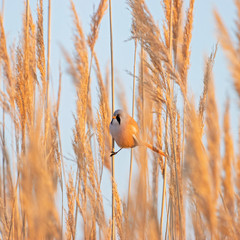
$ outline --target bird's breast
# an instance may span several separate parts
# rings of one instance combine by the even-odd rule
[[[116,142],[119,147],[124,148],[131,148],[136,146],[136,143],[132,134],[126,126],[122,125],[120,125],[114,121],[110,125],[110,132],[112,136]]]

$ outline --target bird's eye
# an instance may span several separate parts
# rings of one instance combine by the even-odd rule
[[[120,125],[121,120],[120,117],[119,113],[116,117],[117,120]]]

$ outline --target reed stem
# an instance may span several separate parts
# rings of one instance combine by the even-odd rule
[[[48,109],[48,105],[49,91],[49,87],[50,65],[50,50],[51,34],[51,0],[48,0],[48,30],[47,47],[47,78],[46,95],[46,109]]]
[[[114,82],[114,70],[113,51],[113,42],[112,23],[112,11],[111,0],[109,0],[109,13],[110,31],[110,42],[111,60],[111,78],[112,96],[112,115],[114,112],[115,105]],[[115,202],[114,189],[113,184],[114,186],[115,176],[115,159],[113,154],[112,159],[112,240],[116,239],[115,238]],[[114,140],[112,137],[112,150],[114,153]]]
[[[164,207],[166,192],[166,181],[167,163],[167,158],[165,159],[164,170],[163,188],[162,199],[161,217],[160,222],[160,237],[162,240],[162,231],[163,223]],[[170,61],[172,61],[172,22],[173,16],[172,18],[173,13],[172,0],[171,0],[170,5],[170,14],[169,31],[169,51]],[[171,102],[173,98],[173,89],[174,83],[172,80],[171,90],[170,88],[170,92]],[[166,117],[166,125],[168,122],[168,117]],[[168,74],[168,82],[170,82],[170,78]],[[167,137],[167,132],[166,135]],[[167,127],[166,128],[167,130]]]
[[[5,2],[6,1],[2,0],[2,11],[1,9],[2,21],[4,18],[4,10]]]
[[[168,206],[166,206],[167,210],[167,218],[166,222],[167,220],[166,227],[165,236],[165,240],[167,240],[167,233],[169,233],[169,239],[171,239],[171,233],[169,227],[169,220],[170,216],[169,218],[170,212],[169,214],[170,210],[170,197],[168,201]]]
[[[2,168],[3,184],[3,198],[4,208],[6,211],[6,183],[5,178],[6,180],[5,169],[5,157],[3,153],[2,158]],[[4,149],[5,147],[5,110],[6,109],[2,108],[2,128],[3,144]],[[2,24],[4,21],[4,0],[2,0],[2,8],[1,12],[2,18]],[[5,92],[4,81],[2,81],[2,91]],[[1,76],[1,71],[0,74]]]
[[[165,202],[166,190],[166,180],[167,164],[167,158],[165,158],[164,171],[164,176],[163,187],[162,202],[161,218],[160,221],[160,239],[162,239],[162,229],[163,223],[164,207]]]
[[[136,61],[137,45],[137,39],[135,39],[135,44],[134,57],[134,61],[133,78],[133,90],[132,107],[132,116],[134,119],[135,105],[135,87],[136,71]],[[129,203],[131,188],[132,171],[133,154],[133,150],[131,147],[130,164],[129,180],[128,191],[128,195],[127,210],[129,207]]]

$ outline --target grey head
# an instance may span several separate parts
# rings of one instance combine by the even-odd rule
[[[123,110],[119,109],[115,111],[112,118],[111,124],[113,124],[114,119],[116,119],[119,125],[121,124],[122,120],[122,119],[126,117],[126,114]]]

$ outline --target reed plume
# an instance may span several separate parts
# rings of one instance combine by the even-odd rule
[[[240,77],[240,64],[239,57],[240,59],[239,42],[239,35],[240,29],[239,25],[240,13],[240,2],[239,0],[235,0],[235,4],[237,12],[236,29],[235,34],[236,32],[236,44],[233,40],[230,36],[230,35],[222,20],[222,19],[217,11],[214,12],[215,17],[217,26],[218,34],[219,41],[224,50],[225,53],[228,60],[229,65],[229,69],[231,73],[234,84],[236,91],[240,97],[240,85],[239,81]]]
[[[100,27],[110,2],[100,0],[91,18],[88,35],[83,30],[77,10],[72,0],[70,4],[73,21],[73,55],[64,51],[69,74],[73,81],[76,92],[76,106],[73,115],[74,124],[72,134],[72,143],[73,157],[66,157],[61,135],[61,131],[64,126],[58,117],[65,113],[60,104],[65,96],[61,94],[65,76],[59,68],[59,77],[57,85],[53,80],[53,89],[49,93],[57,91],[57,99],[50,95],[46,105],[48,81],[50,73],[54,80],[55,73],[46,61],[44,1],[40,0],[36,2],[36,14],[32,14],[29,0],[27,0],[22,20],[22,27],[15,45],[11,45],[7,37],[3,22],[3,15],[0,15],[0,76],[3,87],[0,91],[0,107],[3,111],[0,134],[0,239],[80,239],[109,239],[117,237],[119,239],[186,239],[190,238],[203,239],[238,239],[240,234],[239,226],[240,218],[240,164],[239,139],[236,145],[231,113],[240,107],[228,98],[223,115],[218,101],[213,73],[218,45],[206,59],[203,74],[203,90],[199,101],[194,101],[188,88],[191,59],[191,45],[195,14],[195,0],[190,0],[185,12],[183,0],[162,1],[163,21],[159,25],[151,13],[145,1],[128,0],[132,18],[132,26],[130,38],[135,41],[134,52],[135,58],[134,79],[136,76],[136,111],[135,118],[141,130],[141,137],[167,153],[166,159],[141,147],[135,148],[133,161],[137,163],[128,197],[126,202],[127,190],[122,194],[120,190],[117,168],[115,177],[114,166],[110,161],[110,154],[112,143],[108,128],[111,120],[109,67],[103,75],[101,59],[96,48],[101,31]],[[214,14],[218,33],[219,46],[224,50],[235,92],[240,96],[239,44],[240,40],[240,0],[235,0],[236,18],[235,31],[233,36],[216,10]],[[118,103],[126,106],[124,85],[121,79],[115,82],[112,62],[112,112],[114,108],[114,83],[116,84]],[[112,201],[107,193],[105,180],[112,183]],[[54,42],[48,38],[48,48]],[[115,28],[110,20],[111,33]],[[113,58],[113,49],[111,44],[111,58]],[[97,86],[97,92],[91,86]],[[109,177],[110,168],[113,175]],[[133,102],[135,97],[133,90]]]

